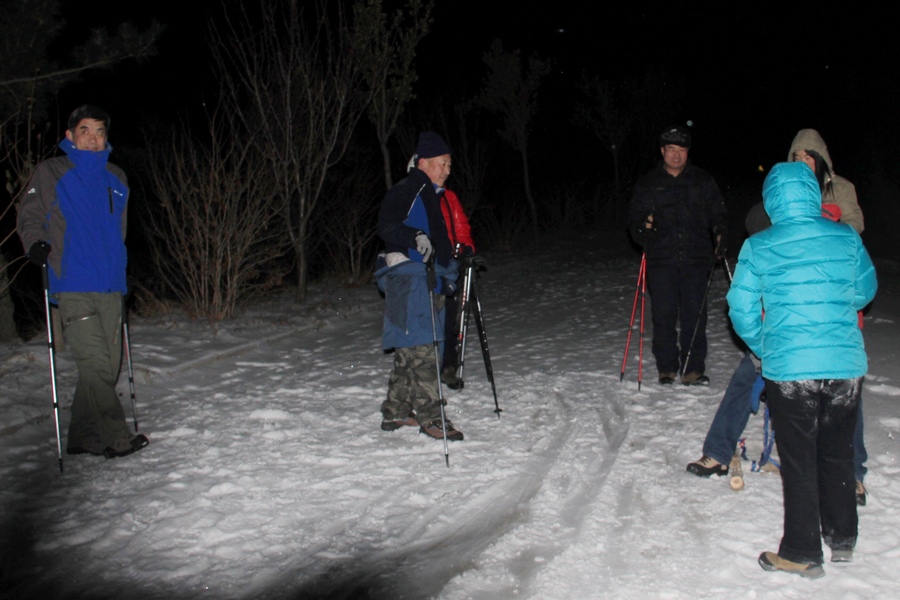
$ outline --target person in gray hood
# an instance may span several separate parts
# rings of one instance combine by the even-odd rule
[[[855,187],[850,181],[834,173],[833,163],[824,140],[816,129],[802,129],[796,135],[792,141],[787,160],[791,162],[803,161],[813,170],[821,184],[823,205],[834,204],[840,209],[840,215],[834,215],[834,219],[849,225],[861,235],[864,229],[863,214],[858,203]]]

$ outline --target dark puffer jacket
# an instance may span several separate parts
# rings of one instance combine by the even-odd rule
[[[715,248],[715,235],[725,234],[726,211],[722,196],[714,179],[703,170],[688,163],[679,176],[674,177],[665,170],[664,164],[661,160],[655,168],[640,178],[634,188],[628,219],[629,230],[634,240],[644,247],[648,264],[667,265],[708,265]],[[651,212],[654,216],[654,231],[647,231],[644,226],[645,219]]]

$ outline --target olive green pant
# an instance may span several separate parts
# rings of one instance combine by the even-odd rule
[[[121,366],[122,350],[122,297],[120,293],[60,293],[58,297],[60,317],[66,344],[73,354],[77,367],[79,377],[75,391],[67,443],[69,449],[75,448],[99,453],[122,438],[132,436],[115,388]]]

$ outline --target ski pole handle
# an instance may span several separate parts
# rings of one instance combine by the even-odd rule
[[[436,276],[433,255],[425,264],[427,278],[428,292],[433,291],[436,287]]]

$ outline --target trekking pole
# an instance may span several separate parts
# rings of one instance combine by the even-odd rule
[[[638,301],[640,295],[642,283],[644,278],[646,262],[646,255],[642,254],[639,271],[637,283],[635,291],[629,326],[620,374],[620,382],[623,380],[627,362],[627,359],[630,347],[630,343],[633,331],[636,312]]]
[[[639,354],[638,377],[638,390],[640,391],[642,381],[643,361],[643,355],[645,323],[645,304],[647,283],[646,260],[644,259],[643,277],[641,283],[641,290],[640,294],[641,300],[639,339]]]
[[[442,425],[445,462],[449,469],[449,451],[447,433],[447,426],[441,380],[440,375],[441,375],[440,356],[434,306],[434,288],[436,284],[436,278],[433,255],[425,264],[430,307],[433,337],[433,348],[435,356],[435,362],[437,379],[436,381],[439,400]]]
[[[713,262],[707,282],[697,319],[683,366],[681,374],[682,378],[686,372],[690,357],[704,311],[706,310],[707,300],[711,282],[718,262],[718,257],[716,257]]]
[[[129,386],[130,390],[131,402],[133,414],[133,422],[135,433],[139,430],[136,408],[136,400],[130,339],[127,315],[127,309],[123,306],[123,319],[122,323],[123,331],[123,342],[127,365]]]
[[[456,342],[458,359],[457,378],[460,383],[459,389],[463,389],[464,383],[463,376],[464,372],[465,352],[467,337],[467,326],[469,313],[471,309],[471,297],[472,283],[474,268],[471,263],[468,263],[465,269],[465,273],[463,279],[463,284],[460,288],[460,299],[457,318],[458,318],[457,338]]]
[[[724,266],[729,280],[729,284],[733,282],[733,273],[728,262],[727,257],[724,256],[722,257]]]
[[[490,357],[488,343],[480,300],[477,290],[477,276],[472,282],[472,288],[471,292],[474,299],[474,308],[476,325],[479,335],[486,372],[489,381],[492,389],[495,405],[495,411],[499,420],[502,410],[499,406],[495,382]]]
[[[49,281],[48,266],[46,262],[42,267],[42,275],[44,291],[45,307],[45,313],[47,324],[47,333],[52,399],[56,435],[56,439],[59,467],[61,474],[63,471],[63,462],[61,445],[60,424],[60,414],[56,381],[55,351],[49,290]]]

